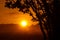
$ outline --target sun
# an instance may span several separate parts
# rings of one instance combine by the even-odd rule
[[[27,21],[21,21],[21,23],[20,23],[22,27],[26,27],[27,25]]]

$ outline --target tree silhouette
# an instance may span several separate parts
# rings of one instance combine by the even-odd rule
[[[30,16],[32,16],[34,18],[32,19],[33,21],[39,21],[39,25],[40,25],[41,30],[44,36],[44,40],[50,39],[49,40],[52,40],[52,38],[51,38],[51,33],[52,33],[52,21],[51,21],[52,16],[54,16],[52,14],[53,13],[53,4],[52,3],[53,1],[49,1],[49,0],[15,0],[15,1],[14,0],[6,0],[5,7],[7,7],[7,8],[12,8],[13,10],[14,8],[19,8],[19,11],[22,11],[22,12],[30,14]],[[34,13],[35,11],[36,17],[34,17],[30,9],[32,9]],[[37,18],[36,18],[37,17]]]

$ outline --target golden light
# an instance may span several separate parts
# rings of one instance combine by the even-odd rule
[[[21,21],[20,25],[23,27],[26,27],[27,25],[27,21]]]

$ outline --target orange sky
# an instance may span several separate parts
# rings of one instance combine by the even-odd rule
[[[15,9],[9,9],[5,7],[4,6],[5,0],[0,0],[0,24],[11,24],[9,23],[17,24],[22,20],[28,20],[30,24],[33,24],[37,22],[33,22],[31,21],[32,17],[28,14],[24,14],[21,12],[19,12],[17,8]]]

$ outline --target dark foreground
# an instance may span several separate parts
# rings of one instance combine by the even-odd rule
[[[0,34],[0,40],[42,40],[42,39],[41,35],[14,35],[14,36],[10,34],[11,35],[6,34],[2,34],[1,36]]]
[[[32,27],[28,28],[31,29],[29,31],[23,30],[25,31],[19,30],[18,31],[18,26],[17,25],[7,24],[0,24],[0,40],[43,40],[43,37],[41,32],[38,28],[34,27],[30,28]],[[39,30],[39,31],[38,32],[38,30]]]

